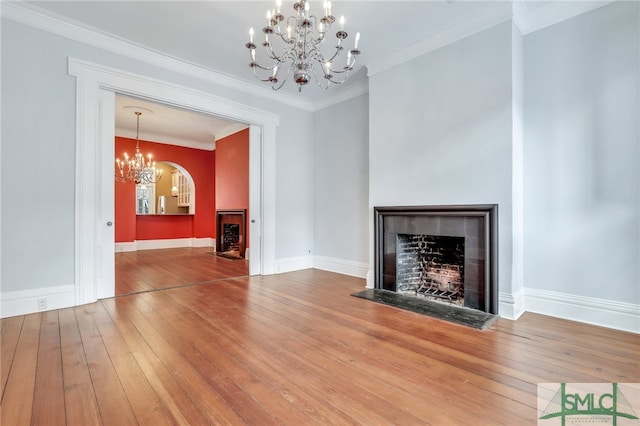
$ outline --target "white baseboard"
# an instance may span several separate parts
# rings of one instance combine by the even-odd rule
[[[361,278],[366,278],[368,270],[368,264],[363,262],[359,262],[335,258],[320,256],[313,256],[313,266],[314,268],[328,271]]]
[[[34,313],[44,311],[66,308],[75,306],[75,285],[63,285],[65,286],[48,287],[35,289],[4,292],[0,295],[1,299],[0,304],[0,317],[3,318]],[[44,306],[39,306],[39,301],[43,301]]]
[[[525,288],[525,307],[526,311],[610,328],[632,332],[640,334],[640,305],[602,299],[529,288]]]
[[[204,238],[193,238],[193,247],[216,247],[216,241],[214,238],[206,237]]]
[[[306,269],[313,268],[313,256],[299,256],[297,257],[292,257],[280,259],[276,260],[276,273],[283,273]]]
[[[209,237],[205,238],[192,238],[170,239],[146,240],[138,240],[131,242],[127,242],[115,243],[115,252],[125,252],[143,250],[148,250],[172,248],[195,247],[215,247],[215,239]]]
[[[116,253],[121,252],[130,252],[137,251],[137,246],[135,241],[133,242],[119,242],[121,243],[116,242],[115,245],[115,251]]]
[[[366,288],[372,289],[375,288],[375,275],[373,271],[374,270],[368,270],[366,277]]]
[[[514,294],[503,292],[499,292],[499,315],[504,318],[513,320],[517,320],[525,311],[525,293],[522,289]]]

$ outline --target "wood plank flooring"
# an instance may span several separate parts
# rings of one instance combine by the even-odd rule
[[[115,296],[206,282],[224,278],[248,276],[248,260],[235,260],[216,256],[212,247],[202,247],[200,248],[183,248],[121,252],[115,254]]]
[[[479,331],[350,296],[364,287],[362,279],[312,269],[264,277],[242,277],[105,299],[93,304],[1,320],[2,340],[2,400],[0,408],[2,425],[164,425],[243,425],[535,425],[537,382],[640,382],[640,335],[633,334],[527,313],[515,322],[500,318],[489,330]]]

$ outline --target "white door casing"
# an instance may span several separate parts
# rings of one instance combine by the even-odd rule
[[[260,170],[261,152],[261,130],[259,126],[251,125],[249,137],[249,168],[250,172],[249,181],[249,206],[260,206],[261,190],[261,178],[259,174],[255,173],[251,173],[251,170]],[[249,242],[250,252],[249,275],[260,275],[260,264],[257,262],[252,262],[251,259],[256,258],[261,258],[261,249],[262,239],[260,233],[260,220],[263,215],[261,211],[255,211],[251,207],[249,210]]]
[[[114,158],[115,132],[115,92],[100,89],[98,98],[99,106],[99,116],[98,125],[99,145],[97,150],[96,169],[99,173],[97,177],[96,188],[98,192],[95,200],[96,204],[95,216],[96,244],[96,295],[98,299],[111,297],[115,296],[115,228],[114,219],[115,215],[114,200],[115,193],[113,160],[107,167],[107,159]]]
[[[194,89],[69,57],[69,74],[76,77],[76,137],[75,298],[76,305],[95,302],[99,298],[113,296],[114,288],[113,246],[113,226],[106,225],[114,215],[113,179],[115,111],[113,106],[116,92],[250,124],[250,239],[251,254],[249,262],[250,274],[275,274],[275,129],[279,122],[277,115]],[[111,232],[110,244],[107,239]]]

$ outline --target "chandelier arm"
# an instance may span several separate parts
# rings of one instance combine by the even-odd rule
[[[266,42],[262,44],[264,45],[267,56],[271,59],[278,61],[280,63],[284,62],[285,61],[281,58],[284,56],[288,55],[288,54],[291,50],[291,48],[288,49],[280,55],[277,55],[274,51],[271,42]]]
[[[281,85],[276,86],[274,81],[274,84],[272,84],[272,89],[275,91],[279,90],[286,82],[287,81],[291,71],[291,66],[288,70],[287,74],[283,80],[280,84]],[[276,81],[277,83],[277,80]]]
[[[325,89],[326,90],[329,86],[330,81],[331,83],[331,75],[327,75],[323,67],[323,72],[324,80],[326,81],[326,85],[322,85],[322,79],[318,78],[315,69],[312,69],[312,73],[316,82],[316,83],[321,89]]]
[[[326,59],[326,62],[334,63],[334,62],[339,55],[343,50],[343,47],[338,45],[339,46],[335,46],[335,52],[333,52],[333,54],[330,58]]]
[[[266,78],[263,78],[256,72],[255,68],[260,68],[264,70],[270,70],[256,65],[255,67],[252,67],[253,69],[254,76],[259,80],[263,82],[272,82],[273,80],[273,75],[270,75],[270,76]]]
[[[353,70],[353,66],[355,63],[355,58],[352,63],[348,66],[343,67],[343,69],[341,70],[335,70],[331,69],[331,71],[337,74],[347,74],[351,71]],[[346,80],[346,75],[345,78]]]
[[[319,20],[322,24],[322,19],[318,19],[315,15],[311,15],[308,19],[313,21],[313,28],[316,29],[318,36],[315,40],[320,42],[321,44],[324,40],[326,32],[330,29],[330,24],[323,24],[323,31],[321,31],[317,28],[319,28],[318,22]]]
[[[258,75],[255,71],[256,67],[257,68],[267,71],[271,71],[279,64],[275,64],[269,67],[264,67],[255,62],[251,64],[251,66],[254,70],[254,73],[257,77]],[[280,61],[279,63],[281,63]]]

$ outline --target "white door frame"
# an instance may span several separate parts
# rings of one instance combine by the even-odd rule
[[[113,222],[114,200],[103,194],[113,191],[113,180],[104,178],[113,174],[113,149],[109,155],[107,147],[113,146],[114,128],[113,124],[115,111],[103,106],[111,104],[116,92],[250,124],[250,244],[250,274],[268,275],[275,273],[275,134],[279,119],[278,115],[264,111],[201,91],[105,66],[69,57],[68,73],[76,77],[76,167],[75,230],[75,305],[95,302],[99,298],[114,296],[113,265],[110,274],[104,270],[109,268],[106,253],[114,250],[113,238],[106,237],[113,230],[108,228],[107,222]]]

